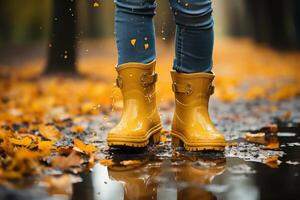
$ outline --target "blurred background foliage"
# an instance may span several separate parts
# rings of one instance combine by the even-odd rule
[[[0,0],[0,66],[17,66],[22,64],[26,60],[41,57],[45,58],[46,73],[50,73],[59,71],[70,72],[75,72],[79,55],[78,50],[88,41],[99,40],[103,41],[114,37],[114,5],[113,0],[30,0],[23,1],[17,0]],[[229,37],[234,38],[249,38],[258,43],[279,50],[300,50],[300,0],[213,0],[215,21],[215,32],[217,38]],[[168,0],[157,0],[157,14],[155,18],[156,31],[158,40],[168,44],[172,45],[175,31],[175,26]]]
[[[218,36],[250,37],[259,42],[265,43],[277,48],[284,49],[299,48],[299,44],[300,0],[221,0],[223,1],[213,0],[214,4],[216,25],[216,32]],[[24,1],[16,0],[0,0],[0,43],[18,44],[38,40],[47,40],[51,32],[51,19],[53,15],[54,4],[55,0],[28,0]],[[98,38],[113,37],[114,25],[113,26],[114,8],[113,0],[74,0],[77,10],[78,19],[77,28],[77,35],[80,39],[87,38]],[[174,27],[173,18],[169,8],[169,4],[167,0],[157,0],[158,6],[156,19],[155,17],[157,35],[163,37],[167,40],[172,40],[174,35]],[[61,4],[71,0],[59,0]],[[96,2],[99,6],[93,6]]]

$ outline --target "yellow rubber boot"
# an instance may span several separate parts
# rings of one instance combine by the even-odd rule
[[[223,151],[226,144],[223,134],[219,133],[216,129],[211,120],[208,111],[208,104],[210,95],[214,93],[214,86],[211,84],[214,78],[214,74],[206,73],[190,73],[192,74],[179,73],[175,71],[171,71],[171,75],[173,80],[173,90],[175,94],[175,99],[176,107],[173,119],[171,132],[173,147],[184,145],[185,149],[189,151],[195,151],[210,150]]]
[[[149,64],[135,63],[129,63],[123,64],[117,67],[118,76],[117,81],[117,85],[121,90],[123,98],[123,113],[120,121],[108,134],[107,141],[109,146],[114,146],[118,147],[122,146],[135,147],[144,147],[148,144],[150,139],[152,139],[154,143],[158,143],[160,138],[160,134],[162,127],[156,104],[156,98],[155,83],[157,80],[157,74],[154,72],[155,68],[155,61]]]

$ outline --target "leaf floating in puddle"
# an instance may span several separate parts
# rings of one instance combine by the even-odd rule
[[[126,160],[119,163],[126,166],[131,165],[141,165],[141,161],[137,160]]]
[[[99,163],[104,166],[111,166],[115,164],[112,159],[103,159],[105,160],[100,160]]]
[[[278,160],[278,156],[275,156],[267,158],[264,160],[264,163],[268,166],[272,168],[278,168],[279,164],[280,166],[281,161]]]

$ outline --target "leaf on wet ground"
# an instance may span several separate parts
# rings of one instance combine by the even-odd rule
[[[73,184],[76,183],[77,183],[82,181],[80,177],[68,174],[64,174],[66,175],[58,176],[47,176],[43,177],[42,181],[41,181],[40,185],[44,186],[47,188],[50,195],[65,195],[67,198],[71,196],[73,192]]]
[[[139,160],[126,160],[119,163],[126,166],[133,165],[140,165],[143,163]]]
[[[94,145],[90,144],[86,144],[79,139],[74,139],[74,150],[78,151],[82,153],[88,154],[92,154],[92,153],[96,152],[97,149]]]
[[[40,125],[39,127],[39,131],[41,135],[45,138],[53,141],[57,141],[61,139],[63,136],[62,132],[61,134],[60,132],[57,128],[51,125]]]
[[[281,163],[281,161],[280,161],[278,156],[274,156],[272,157],[266,158],[264,161],[265,164],[271,168],[278,168]]]
[[[10,138],[10,142],[15,145],[25,146],[26,147],[30,146],[31,142],[32,144],[32,139],[28,137],[23,137],[25,138],[18,139],[14,138]]]
[[[247,132],[249,133],[245,133],[245,137],[246,141],[253,143],[262,144],[266,144],[265,133],[253,133]]]
[[[280,145],[278,141],[273,141],[275,142],[271,142],[265,145],[263,148],[267,150],[279,150],[280,149]]]
[[[104,166],[111,166],[115,164],[113,160],[111,159],[102,159],[104,160],[100,160],[99,163]]]
[[[51,161],[51,165],[55,168],[63,170],[68,170],[73,167],[80,167],[83,162],[84,162],[80,155],[75,151],[74,150],[71,154],[66,157],[64,156],[56,156],[52,157]]]

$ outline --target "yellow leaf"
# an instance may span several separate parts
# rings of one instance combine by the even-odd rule
[[[9,139],[12,144],[17,145],[28,147],[32,143],[32,139],[28,137],[25,137],[21,139],[11,138]]]
[[[141,161],[137,160],[126,160],[119,163],[121,163],[121,164],[126,166],[131,165],[140,165],[141,163]]]
[[[56,147],[52,145],[55,143],[52,141],[42,141],[38,143],[38,149],[44,152],[47,151],[51,151],[52,149],[56,149]]]
[[[99,162],[99,163],[104,166],[109,166],[114,165],[114,163],[112,159],[104,159]]]
[[[62,138],[63,136],[54,126],[46,125],[48,126],[44,125],[40,125],[39,127],[39,131],[42,136],[47,139],[54,141],[56,141]]]
[[[18,149],[15,153],[15,156],[16,160],[20,161],[23,160],[37,159],[42,157],[42,154],[38,152],[32,151],[24,148],[20,148],[22,149]]]
[[[84,128],[78,125],[74,126],[71,128],[72,133],[73,132],[79,133],[84,131]]]

